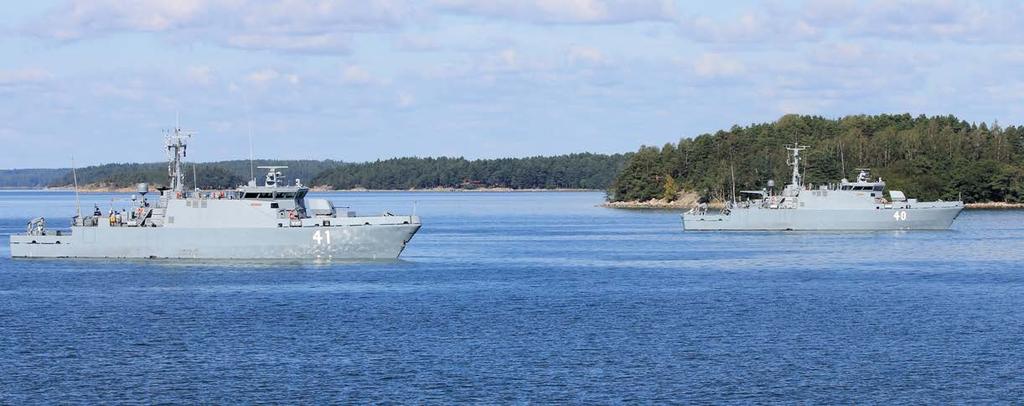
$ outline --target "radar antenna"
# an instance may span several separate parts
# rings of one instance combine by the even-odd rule
[[[798,187],[802,184],[802,177],[799,168],[800,157],[799,155],[800,151],[807,149],[808,147],[795,142],[792,147],[786,147],[792,154],[791,159],[787,161],[787,165],[792,166],[793,168],[791,184]]]
[[[855,168],[858,172],[857,182],[868,182],[870,177],[870,168],[864,167],[860,167],[862,168]]]
[[[265,180],[265,186],[270,187],[276,187],[278,184],[278,179],[283,175],[278,169],[287,169],[289,166],[259,166],[256,168],[263,169],[267,169],[268,171]]]
[[[187,144],[193,135],[192,131],[183,130],[177,126],[171,131],[165,131],[165,141],[167,150],[169,183],[170,189],[175,192],[184,192],[184,184],[183,179],[182,164],[186,156]]]

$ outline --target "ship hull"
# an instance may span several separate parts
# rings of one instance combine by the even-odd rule
[[[375,260],[397,258],[420,227],[417,222],[412,224],[398,224],[330,227],[238,228],[134,227],[73,227],[70,235],[11,235],[10,240],[11,256],[17,258],[154,258],[211,259],[296,259]]]
[[[960,203],[946,207],[938,207],[903,209],[764,209],[757,208],[732,210],[729,214],[707,214],[703,215],[687,213],[682,215],[683,229],[690,231],[865,231],[888,230],[946,230],[963,209]]]

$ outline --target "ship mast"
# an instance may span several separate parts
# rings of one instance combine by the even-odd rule
[[[793,147],[786,147],[786,149],[792,152],[791,160],[786,163],[791,166],[792,166],[793,170],[792,174],[791,185],[798,187],[800,187],[802,183],[802,177],[800,173],[799,166],[800,159],[799,152],[809,147],[800,145],[795,142]]]
[[[165,133],[165,138],[167,150],[169,183],[169,187],[174,193],[184,192],[183,172],[181,167],[186,154],[188,140],[193,136],[192,132],[183,130],[177,126],[172,131]]]

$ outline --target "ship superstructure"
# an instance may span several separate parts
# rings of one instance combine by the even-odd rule
[[[706,205],[699,206],[682,215],[684,230],[900,230],[923,229],[948,229],[964,207],[962,201],[942,201],[920,202],[916,199],[907,198],[901,191],[890,190],[888,200],[885,196],[886,184],[881,178],[872,181],[868,168],[858,169],[859,173],[855,181],[843,179],[837,184],[814,187],[804,184],[800,170],[800,152],[807,147],[796,144],[787,148],[791,154],[788,163],[792,168],[791,182],[778,193],[774,190],[774,182],[768,180],[768,187],[761,190],[741,191],[741,195],[752,196],[749,200],[740,202],[732,201],[720,213],[708,213]]]
[[[12,235],[10,241],[11,257],[166,258],[280,259],[395,259],[422,225],[418,216],[385,214],[374,216],[357,216],[355,212],[338,210],[328,199],[307,197],[309,189],[297,179],[291,184],[281,179],[284,166],[265,166],[267,173],[262,186],[253,180],[233,190],[185,190],[183,165],[190,134],[176,127],[165,137],[168,156],[168,187],[159,189],[159,195],[151,199],[149,184],[139,184],[129,206],[103,213],[97,206],[90,216],[79,214],[73,217],[70,231],[48,229],[43,217],[30,221],[24,234]]]

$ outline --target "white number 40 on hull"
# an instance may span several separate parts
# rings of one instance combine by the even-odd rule
[[[897,221],[906,221],[907,219],[907,213],[908,212],[900,210],[902,211],[895,211],[893,215],[894,219]]]

